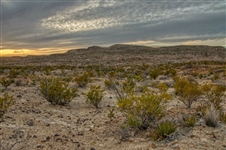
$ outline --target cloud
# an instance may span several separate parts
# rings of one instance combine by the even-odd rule
[[[63,50],[73,48],[85,47],[94,45],[98,45],[102,46],[109,45],[116,43],[133,43],[145,45],[162,44],[182,44],[187,42],[196,43],[190,41],[206,41],[210,40],[214,43],[221,45],[226,45],[223,41],[225,37],[225,24],[226,20],[225,9],[225,3],[220,0],[212,1],[193,1],[189,0],[183,1],[159,1],[155,0],[147,1],[142,0],[136,1],[121,0],[121,1],[116,0],[74,1],[54,1],[50,0],[44,1],[29,0],[25,2],[17,0],[5,0],[1,2],[2,6],[2,41],[4,49],[29,49],[40,50],[43,48],[49,48],[49,52],[53,49]],[[210,44],[207,42],[197,42],[199,43]]]

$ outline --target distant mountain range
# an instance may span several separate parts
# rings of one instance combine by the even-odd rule
[[[75,49],[67,51],[66,53],[37,56],[15,57],[1,58],[1,64],[4,65],[65,65],[80,65],[99,64],[110,65],[121,64],[128,65],[146,63],[152,64],[184,62],[193,61],[209,60],[210,61],[226,61],[226,48],[219,46],[202,46],[204,45],[196,46],[175,46],[155,48],[145,46],[116,44],[109,47],[103,47],[95,46],[89,47],[85,49]]]

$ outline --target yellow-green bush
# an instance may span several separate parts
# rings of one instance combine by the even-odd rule
[[[220,114],[220,121],[221,121],[226,124],[226,113],[222,112]]]
[[[201,91],[199,86],[197,82],[193,82],[189,81],[185,78],[181,77],[182,78],[175,78],[175,82],[174,87],[176,95],[179,96],[179,100],[185,104],[187,108],[191,108],[192,103],[201,95]]]
[[[91,104],[97,108],[99,108],[100,103],[102,100],[104,95],[103,94],[104,90],[102,90],[100,86],[95,86],[91,85],[89,90],[88,93],[84,94],[86,97],[86,103],[87,103]]]
[[[112,119],[115,115],[115,113],[114,112],[116,107],[114,105],[110,110],[109,108],[108,118]]]
[[[84,87],[88,84],[89,80],[89,74],[86,72],[85,72],[81,75],[76,77],[75,80],[79,86],[80,87]]]
[[[4,97],[0,97],[0,118],[2,118],[5,113],[8,109],[10,107],[14,104],[15,104],[15,99],[14,101],[13,96],[11,96],[6,93],[2,96]]]
[[[132,80],[134,79],[128,78],[122,83],[122,89],[126,94],[130,94],[134,92],[134,87],[135,89],[136,83]]]
[[[10,69],[9,74],[9,78],[16,78],[19,73],[19,71],[15,69]]]
[[[56,105],[65,105],[70,103],[72,99],[76,97],[77,95],[77,89],[75,88],[69,88],[68,86],[68,82],[63,82],[61,78],[48,77],[50,78],[42,78],[40,81],[40,90],[41,94],[46,98],[47,102],[48,100],[51,104]]]
[[[114,85],[113,86],[114,83],[110,80],[106,79],[104,82],[105,86],[109,89],[112,89]]]
[[[14,81],[10,79],[5,79],[7,78],[3,77],[0,79],[0,83],[6,90],[10,84],[14,82]]]
[[[221,104],[225,98],[225,94],[224,94],[226,90],[226,87],[225,86],[217,85],[210,83],[207,83],[203,84],[201,88],[202,92],[206,98],[207,98],[209,103],[211,104],[218,110],[222,109],[222,105]]]
[[[137,96],[131,95],[127,97],[122,99],[118,99],[118,100],[117,104],[121,112],[123,112],[127,118],[127,120],[129,119],[130,121],[136,125],[139,125],[138,128],[141,128],[146,129],[149,125],[151,123],[162,118],[164,115],[164,113],[163,109],[164,109],[163,103],[163,99],[159,95],[152,93],[145,93],[140,96]]]
[[[161,70],[157,68],[153,69],[152,69],[149,74],[151,78],[155,79],[161,74]]]

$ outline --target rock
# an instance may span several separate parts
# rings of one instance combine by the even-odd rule
[[[49,141],[50,139],[50,137],[48,135],[46,138],[46,141]]]
[[[81,131],[80,131],[76,134],[81,136],[85,134]]]
[[[21,95],[17,95],[18,98],[21,98],[23,96]]]
[[[58,142],[61,141],[62,142],[63,141],[62,138],[58,138],[54,141]]]
[[[37,148],[44,148],[44,146],[39,144],[38,143]]]
[[[61,114],[57,117],[59,118],[63,118],[63,115]]]
[[[207,144],[208,140],[206,138],[203,138],[199,139],[203,142],[206,142]]]
[[[146,132],[145,135],[146,138],[150,138],[152,135],[150,132]]]
[[[34,126],[34,119],[32,118],[30,119],[25,123],[29,126]]]
[[[178,141],[177,139],[173,141],[172,140],[171,145],[174,145],[179,142]]]
[[[157,147],[153,142],[151,145],[152,148],[157,148]]]

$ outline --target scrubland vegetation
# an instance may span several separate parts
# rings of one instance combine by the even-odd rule
[[[123,119],[116,123],[117,128],[113,133],[119,137],[121,141],[125,141],[132,137],[138,137],[144,133],[150,133],[148,136],[144,137],[158,142],[178,139],[183,130],[195,128],[202,119],[205,123],[204,126],[216,128],[220,126],[225,126],[226,120],[226,87],[225,83],[226,77],[226,62],[201,61],[203,62],[194,62],[154,65],[145,64],[134,66],[105,66],[99,65],[77,66],[8,66],[0,67],[0,116],[2,120],[8,119],[4,117],[19,102],[18,95],[15,95],[16,91],[15,87],[28,88],[36,88],[37,93],[50,104],[59,109],[63,109],[76,104],[72,101],[84,101],[90,110],[93,106],[97,111],[101,111],[104,107],[108,106],[108,111],[105,116],[109,123],[109,127],[118,119],[119,115]],[[172,101],[177,101],[178,105],[171,106]],[[113,101],[109,104],[106,104],[106,99]],[[110,93],[110,99],[105,95]],[[3,142],[1,146],[7,149]],[[79,102],[77,107],[84,107],[84,105],[79,106]]]

